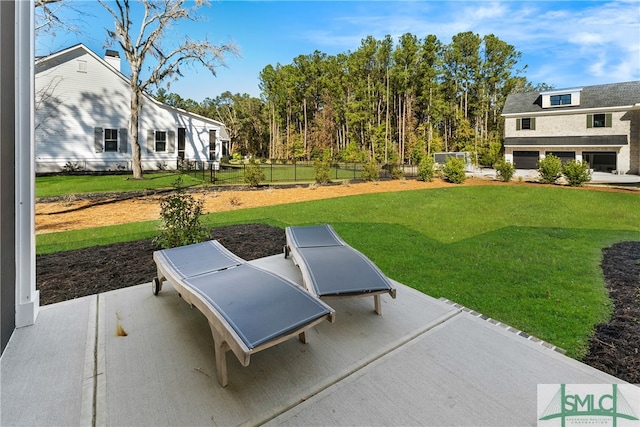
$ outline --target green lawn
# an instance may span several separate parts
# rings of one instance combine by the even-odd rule
[[[57,175],[36,177],[36,197],[62,196],[71,193],[86,193],[123,192],[172,188],[175,181],[178,177],[182,177],[184,187],[209,184],[218,185],[245,185],[244,178],[244,166],[240,164],[226,165],[214,173],[215,182],[211,182],[212,172],[208,170],[196,170],[186,171],[181,174],[174,172],[146,172],[143,180],[133,180],[131,174],[115,175]],[[303,183],[315,182],[315,170],[312,164],[283,165],[279,164],[259,164],[265,175],[265,180],[261,184],[298,182]],[[362,165],[346,164],[342,163],[331,168],[329,172],[330,179],[334,181],[341,181],[357,179],[361,176]]]
[[[36,197],[60,196],[71,193],[95,193],[135,191],[161,189],[171,188],[178,177],[182,177],[184,187],[204,184],[200,176],[181,175],[169,172],[145,174],[143,180],[132,180],[130,174],[124,175],[61,175],[36,177],[35,188]]]
[[[607,319],[611,310],[600,268],[602,249],[617,241],[640,240],[640,212],[638,195],[579,190],[550,186],[462,186],[452,188],[365,195],[209,214],[205,219],[211,226],[258,222],[279,226],[330,223],[345,240],[371,258],[390,277],[436,298],[445,297],[563,348],[574,358],[583,356],[594,325]],[[36,236],[38,253],[154,236],[156,222],[148,222]]]
[[[270,163],[258,164],[266,179],[261,183],[288,183],[292,182],[309,183],[315,182],[315,169],[312,163],[306,163],[290,164],[285,165],[274,163]],[[239,164],[234,164],[230,165],[224,164],[220,170],[215,172],[215,185],[233,185],[244,184],[244,169],[245,165]],[[337,166],[332,166],[329,171],[329,176],[332,181],[341,181],[357,179],[361,177],[362,169],[362,165],[346,164],[342,163]],[[190,171],[185,173],[196,176],[203,173]]]

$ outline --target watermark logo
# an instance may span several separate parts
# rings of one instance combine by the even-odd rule
[[[640,427],[640,387],[628,384],[538,384],[538,427],[602,426],[623,427]]]

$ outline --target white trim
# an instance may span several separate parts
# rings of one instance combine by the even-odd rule
[[[15,169],[16,253],[16,328],[35,324],[39,309],[39,293],[36,289],[35,280],[35,177],[34,115],[34,38],[32,33],[34,26],[34,2],[16,2],[16,16],[17,20],[16,33],[16,110]]]
[[[574,148],[579,147],[584,149],[595,148],[620,148],[628,145],[586,145],[582,144],[572,145],[551,145],[547,144],[541,145],[542,144],[532,145],[518,145],[504,144],[504,147],[517,148],[536,148],[538,149],[551,147],[556,148]]]
[[[502,114],[503,117],[508,118],[534,117],[551,115],[555,116],[568,115],[585,114],[598,112],[599,113],[608,112],[627,111],[640,108],[640,104],[634,104],[636,105],[623,106],[605,107],[583,108],[572,108],[569,110],[549,110],[547,109],[533,112],[511,113]]]
[[[571,93],[578,92],[583,90],[583,87],[575,87],[573,88],[557,89],[553,89],[546,91],[544,91],[540,92],[540,95],[551,95],[566,94]]]

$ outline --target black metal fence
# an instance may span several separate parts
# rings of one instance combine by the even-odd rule
[[[178,163],[178,169],[185,173],[200,179],[209,181],[218,185],[234,185],[245,184],[245,170],[248,164],[242,163],[223,163],[208,161],[195,161],[183,160]],[[313,162],[300,162],[283,164],[273,163],[256,163],[265,178],[260,183],[315,182],[315,171]],[[329,170],[329,179],[333,181],[345,181],[362,179],[364,163],[333,163]],[[417,176],[417,165],[384,165],[379,167],[379,178],[383,179],[404,177],[411,178]]]

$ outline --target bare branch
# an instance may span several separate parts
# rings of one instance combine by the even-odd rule
[[[111,7],[107,0],[97,0],[115,19],[115,30],[107,30],[109,38],[120,44],[131,70],[130,82],[131,92],[131,108],[130,133],[133,141],[132,146],[134,177],[138,178],[142,177],[140,162],[140,148],[138,130],[138,124],[142,103],[142,93],[151,85],[159,85],[164,79],[182,76],[180,66],[203,65],[214,75],[216,67],[225,65],[224,58],[226,54],[238,55],[237,48],[231,43],[219,45],[212,44],[207,40],[200,42],[194,42],[187,38],[176,47],[168,50],[162,45],[163,38],[174,24],[183,20],[198,21],[197,9],[203,5],[209,5],[207,0],[196,0],[194,7],[188,9],[183,7],[186,0],[140,0],[144,7],[144,12],[139,32],[134,43],[132,35],[130,15],[131,5],[129,0],[114,0],[117,10]],[[146,79],[142,80],[143,65],[149,61],[148,55],[155,60],[149,67],[150,73]]]
[[[49,133],[59,133],[59,131],[54,127],[49,126],[48,123],[58,118],[59,114],[59,108],[63,101],[55,93],[57,88],[62,81],[62,77],[58,76],[50,80],[45,86],[37,88],[35,95],[34,105],[34,109],[38,117],[34,129],[37,131],[45,131]]]

